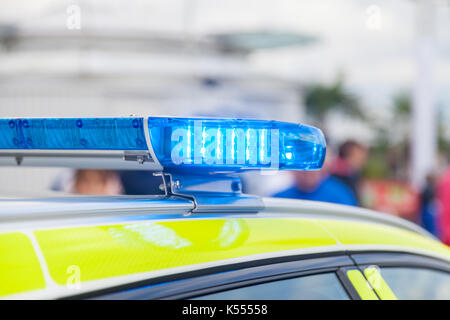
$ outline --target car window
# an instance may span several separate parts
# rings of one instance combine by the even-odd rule
[[[419,268],[408,268],[404,267],[398,268],[390,267],[381,269],[381,274],[384,279],[398,298],[407,300],[414,299],[427,300],[450,299],[450,274],[446,272],[429,269]]]
[[[348,300],[349,296],[345,291],[337,277],[334,273],[319,274],[270,282],[221,292],[207,295],[194,299],[229,300],[311,300],[315,299],[322,300]]]

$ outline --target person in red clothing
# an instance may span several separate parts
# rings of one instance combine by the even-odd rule
[[[450,166],[440,180],[438,185],[437,192],[437,196],[440,203],[440,215],[439,213],[441,239],[445,244],[450,246]]]

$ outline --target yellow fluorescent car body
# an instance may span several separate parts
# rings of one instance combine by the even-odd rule
[[[17,232],[0,234],[0,295],[7,295],[19,292],[45,288],[45,280],[36,254],[30,240],[25,234]]]
[[[327,219],[259,217],[257,215],[253,218],[211,218],[179,219],[158,221],[146,220],[130,223],[42,229],[33,230],[31,236],[35,239],[52,282],[62,286],[68,283],[73,265],[80,269],[80,282],[112,278],[129,275],[263,254],[294,250],[340,247],[344,246],[345,250],[364,245],[415,249],[450,260],[450,249],[434,240],[410,231],[374,223]],[[38,255],[31,242],[30,235],[18,232],[0,233],[0,246],[2,253],[0,257],[0,280],[2,284],[0,295],[5,296],[38,289],[42,289],[45,285],[43,271],[39,266]]]
[[[377,296],[370,285],[368,281],[358,269],[347,270],[347,276],[356,290],[363,300],[378,300]]]

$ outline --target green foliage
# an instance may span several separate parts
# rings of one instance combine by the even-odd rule
[[[315,84],[306,87],[305,96],[305,101],[306,111],[308,115],[318,122],[323,123],[327,114],[332,111],[337,111],[354,118],[365,119],[365,118],[360,106],[359,98],[345,89],[343,78],[339,77],[334,83],[330,85]]]
[[[445,121],[440,119],[444,119],[444,118],[440,113],[439,117],[440,121],[438,128],[438,150],[449,159],[450,159],[450,143],[449,139],[445,137]]]
[[[378,135],[374,144],[370,150],[370,156],[363,170],[362,175],[367,178],[374,179],[381,179],[389,177],[389,167],[387,159],[386,161],[386,156],[389,150],[389,140],[387,132],[384,130],[380,130]]]
[[[411,101],[410,96],[404,93],[401,93],[394,96],[393,101],[393,106],[394,117],[401,118],[405,119],[410,117],[411,115]]]
[[[371,178],[386,178],[390,176],[399,177],[404,175],[403,169],[406,168],[409,160],[409,130],[412,113],[412,103],[410,93],[404,92],[398,93],[393,97],[392,112],[391,120],[387,123],[376,122],[365,115],[362,110],[359,98],[345,88],[343,76],[339,76],[336,81],[329,85],[319,84],[314,84],[306,87],[304,94],[304,99],[307,115],[323,129],[327,115],[331,112],[337,112],[356,119],[363,120],[377,132],[377,137],[372,145],[369,160],[364,170],[363,175]],[[444,137],[445,127],[444,118],[439,113],[438,142],[438,147],[440,152],[450,157],[450,141]],[[397,139],[392,139],[393,133]]]
[[[377,130],[377,137],[372,147],[370,160],[365,171],[366,176],[377,177],[382,173],[387,177],[397,177],[402,176],[402,170],[407,167],[409,160],[410,138],[410,124],[412,117],[412,103],[410,94],[405,92],[396,94],[393,98],[392,116],[391,121],[385,125],[383,130],[380,125]],[[442,109],[437,113],[438,129],[438,151],[442,154],[450,156],[450,143],[445,136],[445,118],[442,114]],[[398,130],[402,124],[405,125],[406,130]],[[395,135],[396,139],[390,139],[387,137]]]

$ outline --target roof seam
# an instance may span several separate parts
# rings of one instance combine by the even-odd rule
[[[324,231],[331,237],[337,242],[335,243],[339,246],[343,244],[339,241],[339,239],[334,236],[326,227],[321,224],[315,219],[307,219],[312,222],[322,229]]]
[[[53,288],[58,286],[53,280],[50,274],[48,266],[42,251],[39,245],[37,240],[32,231],[22,231],[22,233],[26,235],[30,241],[32,245],[40,265],[44,278],[46,284],[46,288]]]

